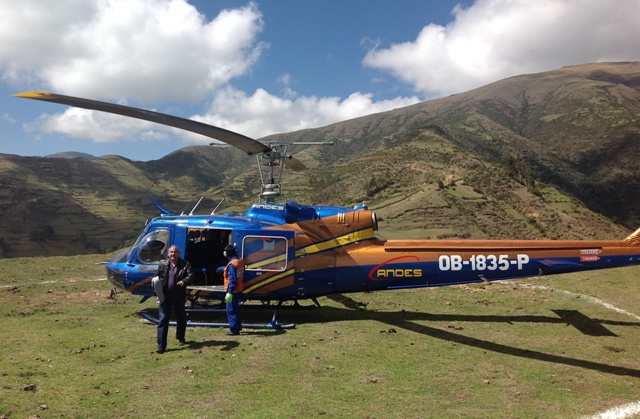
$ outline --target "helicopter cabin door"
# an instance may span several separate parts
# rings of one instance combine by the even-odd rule
[[[216,273],[216,268],[226,265],[227,261],[223,254],[224,247],[229,243],[231,236],[231,230],[223,229],[196,227],[190,227],[186,229],[186,236],[181,239],[186,242],[184,258],[190,262],[196,275],[196,285],[223,285],[222,277]],[[175,229],[180,230],[184,231],[184,229]]]
[[[235,230],[233,234],[233,242],[245,263],[245,269],[243,285],[243,293],[259,297],[264,294],[265,299],[274,299],[290,296],[294,292],[295,280],[295,260],[294,231],[286,230],[256,230],[252,231],[242,230]]]

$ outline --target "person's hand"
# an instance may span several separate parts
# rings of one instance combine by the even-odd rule
[[[185,285],[184,281],[180,280],[182,281],[180,281],[175,285],[181,286],[179,287],[184,287]]]
[[[225,303],[230,303],[232,302],[232,298],[233,298],[231,293],[228,293],[226,294],[224,299]]]

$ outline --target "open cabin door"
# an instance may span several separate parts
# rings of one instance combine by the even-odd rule
[[[237,230],[233,232],[233,242],[245,263],[245,269],[243,285],[243,293],[260,297],[263,293],[265,299],[277,298],[280,296],[291,295],[295,280],[295,260],[294,231],[286,230],[266,230]]]
[[[227,261],[222,252],[231,239],[231,230],[201,227],[190,227],[186,229],[177,229],[183,231],[183,237],[181,239],[184,244],[185,251],[183,257],[190,262],[197,278],[196,285],[223,285],[222,275],[216,273],[216,269],[221,266],[225,266]]]

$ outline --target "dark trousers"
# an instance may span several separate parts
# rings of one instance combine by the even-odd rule
[[[159,306],[159,323],[157,327],[157,340],[158,348],[166,348],[167,344],[168,332],[171,314],[173,310],[175,313],[177,327],[176,328],[176,339],[181,341],[185,339],[187,319],[184,299],[180,299],[166,298]]]

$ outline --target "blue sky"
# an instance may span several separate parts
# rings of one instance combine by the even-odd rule
[[[614,3],[595,0],[468,0],[464,1],[302,0],[243,1],[227,0],[0,0],[0,153],[39,156],[65,151],[78,151],[96,155],[117,154],[136,160],[154,160],[186,145],[210,143],[209,139],[126,118],[11,97],[14,92],[39,90],[122,103],[192,118],[257,138],[270,134],[317,127],[468,90],[514,75],[550,70],[564,66],[601,61],[640,61],[640,1],[619,0]]]

